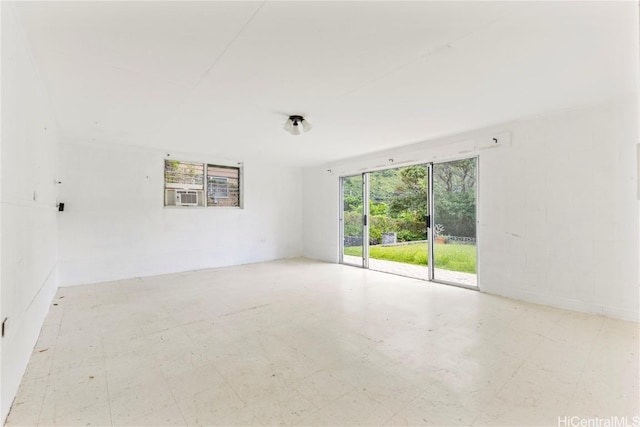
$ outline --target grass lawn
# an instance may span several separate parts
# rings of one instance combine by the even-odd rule
[[[442,269],[461,272],[476,273],[476,247],[473,245],[467,245],[450,243],[448,244],[435,244],[435,266]],[[395,246],[380,246],[378,245],[370,247],[370,258],[420,265],[428,265],[428,248],[427,243],[412,244]],[[343,249],[346,255],[358,256],[362,256],[362,247],[348,247]]]

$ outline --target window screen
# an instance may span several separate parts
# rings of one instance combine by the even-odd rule
[[[165,187],[168,188],[195,189],[203,189],[204,175],[203,177],[204,165],[200,163],[183,162],[171,160],[165,160]]]
[[[240,178],[240,168],[214,165],[207,165],[207,206],[227,206],[236,207],[240,206],[240,194],[239,190]]]

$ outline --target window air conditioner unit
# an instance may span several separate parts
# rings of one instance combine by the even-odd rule
[[[176,190],[176,206],[198,206],[198,192],[189,190]]]

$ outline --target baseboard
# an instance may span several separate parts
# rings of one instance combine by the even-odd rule
[[[640,311],[626,308],[591,303],[576,299],[546,295],[515,288],[504,289],[495,288],[488,291],[480,289],[485,293],[543,305],[557,308],[609,317],[629,321],[640,322]]]

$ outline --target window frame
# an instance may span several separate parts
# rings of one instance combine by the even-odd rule
[[[163,164],[163,207],[171,209],[180,209],[185,208],[189,209],[208,208],[212,207],[219,208],[244,209],[244,190],[243,186],[244,182],[244,167],[243,163],[230,164],[221,162],[205,162],[189,160],[179,160],[171,158],[165,158]],[[215,199],[227,200],[232,199],[230,178],[221,176],[209,175],[209,167],[229,169],[237,171],[237,206],[227,206],[213,203],[209,203],[209,180],[212,178],[220,181],[225,179],[226,189],[226,195],[215,197]],[[194,184],[167,183],[167,162],[174,162],[190,164],[202,165],[202,185]],[[181,205],[177,205],[174,198],[173,204],[169,204],[169,199],[168,192],[179,190],[197,191],[202,201],[197,206]],[[175,198],[175,192],[173,196]]]

